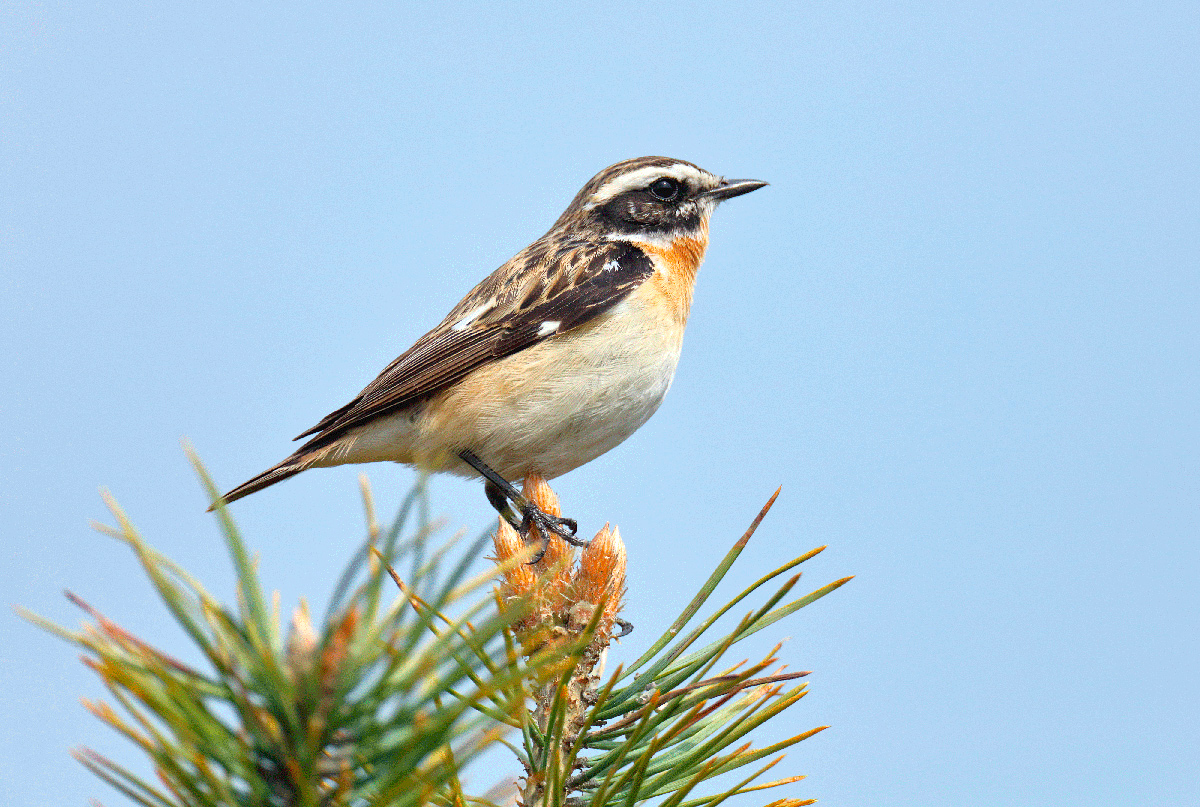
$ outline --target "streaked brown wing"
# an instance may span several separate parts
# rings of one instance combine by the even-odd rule
[[[513,354],[547,338],[582,325],[617,304],[653,273],[653,265],[644,252],[634,245],[620,241],[603,244],[577,242],[536,254],[537,261],[529,261],[531,248],[514,259],[528,268],[518,275],[501,269],[478,286],[439,326],[425,335],[393,362],[351,402],[327,416],[297,439],[316,434],[301,450],[323,445],[357,426],[445,388],[481,365]],[[458,317],[493,299],[496,305],[460,331],[453,328]],[[544,327],[547,322],[560,323],[552,332]]]

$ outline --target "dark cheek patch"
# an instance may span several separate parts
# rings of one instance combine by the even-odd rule
[[[677,233],[697,230],[701,227],[702,215],[699,206],[693,203],[685,202],[679,205],[668,205],[633,194],[615,199],[597,210],[605,222],[602,226],[604,230],[627,235],[641,234],[646,235]]]
[[[603,217],[618,231],[628,232],[661,224],[671,216],[662,203],[640,198],[637,194],[614,199],[602,208]]]

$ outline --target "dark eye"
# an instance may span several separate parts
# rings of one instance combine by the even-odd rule
[[[680,183],[676,180],[664,177],[656,180],[649,186],[650,193],[658,199],[662,201],[672,201],[679,197],[681,187]]]

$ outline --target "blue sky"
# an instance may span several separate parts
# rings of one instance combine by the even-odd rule
[[[675,385],[661,411],[626,444],[556,483],[567,509],[589,530],[617,522],[630,549],[631,655],[667,624],[778,484],[784,493],[734,573],[745,582],[817,544],[831,547],[804,571],[809,589],[850,573],[857,580],[783,625],[792,668],[813,669],[812,691],[778,731],[834,726],[791,752],[784,772],[810,774],[788,793],[832,804],[953,805],[1195,804],[1200,801],[1198,461],[1200,316],[1200,12],[1190,3],[564,4],[249,8],[80,3],[7,5],[0,15],[0,398],[8,438],[0,443],[3,600],[76,625],[64,587],[166,648],[185,652],[126,550],[87,528],[105,515],[96,488],[109,487],[152,543],[228,594],[229,567],[178,441],[186,435],[226,487],[283,457],[293,436],[348,399],[486,274],[544,231],[592,173],[621,158],[660,153],[773,184],[718,210]],[[103,694],[70,648],[9,615],[0,617],[0,800],[11,805],[123,803],[66,755],[80,743],[127,760],[135,754],[84,712],[77,698]],[[310,472],[233,507],[273,588],[321,599],[363,531],[354,469]],[[474,533],[490,516],[477,484],[438,479],[433,506]],[[369,467],[382,511],[395,506],[414,478],[403,467]]]

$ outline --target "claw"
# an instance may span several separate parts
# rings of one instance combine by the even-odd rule
[[[551,515],[545,512],[532,503],[528,503],[522,523],[530,525],[536,524],[543,533],[553,533],[574,546],[586,546],[589,541],[575,537],[578,529],[577,522],[573,519]]]
[[[519,530],[523,537],[527,536],[530,528],[536,525],[542,538],[542,547],[538,554],[531,560],[529,564],[537,563],[545,554],[551,533],[558,536],[568,543],[574,546],[586,546],[589,541],[577,538],[577,522],[573,519],[551,515],[542,510],[531,502],[527,502]]]
[[[527,563],[527,565],[534,565],[540,562],[547,552],[548,546],[548,540],[543,540],[543,541],[539,550]]]
[[[485,480],[485,492],[489,501],[503,519],[524,538],[528,536],[531,527],[536,525],[542,538],[542,549],[529,563],[537,563],[545,555],[550,533],[556,535],[573,546],[582,547],[587,545],[588,541],[577,537],[578,526],[576,520],[549,514],[527,499],[506,480],[489,467],[470,450],[465,449],[459,452],[460,458],[483,476]],[[513,507],[520,511],[520,519]]]

